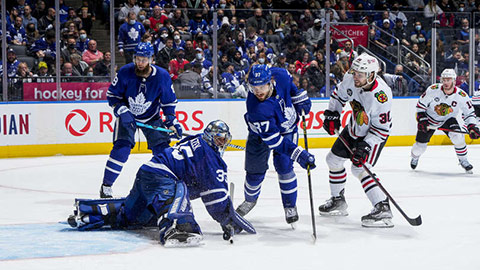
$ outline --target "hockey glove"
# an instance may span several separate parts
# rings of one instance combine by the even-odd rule
[[[469,124],[467,128],[468,128],[470,138],[473,139],[479,139],[480,137],[480,131],[478,127],[474,124]]]
[[[229,211],[225,218],[221,223],[221,226],[224,233],[224,238],[234,236],[231,234],[237,234],[244,230],[248,233],[253,234],[257,233],[256,232],[256,231],[252,224],[242,217],[234,210],[233,206],[230,202],[228,208],[228,212]]]
[[[118,117],[120,121],[120,122],[126,129],[131,128],[136,129],[135,117],[134,116],[128,108],[124,105],[118,105],[114,107],[114,115]]]
[[[308,115],[311,109],[312,104],[310,99],[308,97],[308,99],[303,101],[296,104],[294,104],[295,109],[297,113],[297,114],[301,115],[303,114]]]
[[[421,113],[417,113],[417,117],[418,125],[417,123],[418,129],[418,131],[425,133],[429,132],[428,131],[428,119],[426,115],[426,113],[420,112]]]
[[[365,142],[362,141],[357,144],[356,148],[353,149],[353,154],[351,159],[353,164],[354,165],[358,167],[362,167],[365,162],[367,161],[371,148],[369,144]]]
[[[307,169],[308,165],[310,169],[314,169],[316,167],[315,163],[315,159],[314,155],[311,154],[305,150],[302,150],[302,151],[299,156],[298,155],[297,161],[300,165],[302,168]]]
[[[166,115],[166,120],[164,123],[167,128],[173,131],[173,132],[170,136],[175,138],[177,139],[181,139],[182,137],[183,131],[181,126],[176,118],[176,116],[174,115]]]
[[[324,112],[324,116],[323,127],[327,132],[330,135],[334,135],[336,130],[340,129],[340,114],[336,111],[325,110]]]

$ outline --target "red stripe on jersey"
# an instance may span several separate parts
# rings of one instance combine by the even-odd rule
[[[387,135],[389,134],[384,134],[377,129],[372,126],[371,129],[378,133],[379,134],[385,137],[389,136]]]
[[[364,188],[373,182],[375,181],[372,179],[371,180],[363,184],[362,187]]]
[[[370,161],[370,164],[373,164],[374,162],[377,149],[378,145],[377,144],[373,147],[375,148],[373,149]]]
[[[329,175],[330,179],[341,179],[346,178],[346,173],[342,174],[344,175],[336,176],[334,176],[330,175],[330,177]]]

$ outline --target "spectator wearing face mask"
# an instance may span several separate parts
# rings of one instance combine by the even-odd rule
[[[124,23],[128,21],[126,20],[130,20],[129,17],[130,17],[129,13],[132,12],[136,15],[135,16],[140,12],[140,8],[137,4],[136,6],[136,0],[127,0],[127,2],[125,6],[121,8],[119,13],[118,16],[118,20],[119,24],[123,24]]]
[[[86,31],[82,29],[82,30],[79,31],[79,38],[76,45],[77,50],[83,53],[88,47],[88,43],[90,40],[87,36],[87,35]]]
[[[176,57],[170,61],[168,70],[170,74],[172,81],[174,81],[178,78],[179,74],[183,72],[185,64],[189,63],[189,61],[185,59],[185,53],[183,48],[179,48],[176,53]]]
[[[315,19],[312,27],[309,28],[306,33],[306,43],[308,47],[311,51],[316,51],[319,47],[319,42],[325,38],[325,31],[321,26],[321,20],[319,19]]]
[[[127,64],[133,62],[133,54],[137,44],[141,41],[141,37],[145,34],[145,29],[143,25],[136,20],[136,14],[133,10],[128,13],[128,22],[126,22],[120,26],[118,40],[118,48],[121,55],[125,57],[125,61]],[[130,0],[130,2],[135,2],[135,0]]]
[[[426,31],[422,29],[422,25],[420,21],[416,21],[415,24],[415,29],[411,32],[410,39],[412,42],[413,43],[418,44],[420,49],[422,49],[424,48],[427,41],[426,36],[427,38],[427,34]]]
[[[203,19],[202,13],[196,13],[194,17],[189,22],[189,30],[192,35],[196,35],[198,33],[208,34],[208,26],[207,22]]]
[[[203,77],[203,76],[207,75],[209,69],[212,65],[212,63],[204,58],[204,53],[202,49],[200,48],[196,48],[196,56],[194,61],[192,61],[192,65],[194,65],[197,63],[201,64],[202,66],[201,76]]]
[[[62,49],[61,52],[61,56],[64,62],[71,62],[70,56],[75,53],[79,54],[79,55],[83,54],[76,48],[76,40],[73,38],[68,38],[66,46],[66,48]]]
[[[182,40],[179,31],[175,31],[173,35],[173,39],[174,41],[173,45],[174,49],[181,49],[179,48],[185,49],[185,41]]]

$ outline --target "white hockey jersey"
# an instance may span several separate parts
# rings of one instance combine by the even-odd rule
[[[472,97],[472,104],[475,106],[480,106],[480,91],[475,91]]]
[[[429,124],[435,127],[438,127],[442,125],[450,118],[455,118],[461,111],[465,125],[473,124],[477,124],[473,105],[469,96],[460,88],[456,87],[453,93],[449,95],[445,94],[442,89],[442,84],[438,83],[430,86],[420,97],[417,104],[417,113],[421,112],[425,112],[428,118]]]
[[[391,89],[382,78],[377,77],[371,90],[367,92],[361,88],[355,87],[352,74],[347,73],[330,98],[328,109],[332,111],[336,111],[341,114],[343,108],[348,101],[351,105],[352,113],[347,126],[349,133],[352,138],[365,137],[364,141],[371,145],[382,143],[388,138],[392,124],[391,114],[392,100],[392,94]]]

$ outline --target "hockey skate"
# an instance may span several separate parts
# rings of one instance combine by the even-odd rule
[[[346,210],[348,206],[345,199],[344,194],[344,189],[342,189],[339,196],[334,197],[332,196],[331,198],[327,200],[325,204],[319,206],[319,211],[320,215],[327,216],[346,216],[349,214]]]
[[[292,229],[295,229],[295,224],[298,220],[299,218],[297,210],[297,209],[296,205],[295,207],[288,207],[284,208],[286,222],[292,226]]]
[[[100,198],[113,198],[113,193],[112,188],[113,187],[102,184],[100,190]]]
[[[191,247],[198,246],[202,244],[203,237],[201,234],[197,233],[183,231],[179,229],[175,226],[171,226],[166,232],[164,238],[164,247]]]
[[[87,215],[83,215],[83,216],[76,214],[78,215],[70,215],[67,220],[68,224],[72,227],[75,228],[79,228],[89,223],[89,216]]]
[[[244,201],[237,207],[236,211],[239,215],[243,217],[247,214],[253,209],[257,202],[257,201],[250,202],[248,201]]]
[[[388,198],[385,200],[377,203],[369,214],[361,217],[362,227],[381,228],[392,228],[394,225],[391,220],[393,216],[390,208]]]
[[[466,173],[471,174],[473,173],[472,168],[473,170],[473,165],[472,165],[468,162],[469,161],[465,159],[463,160],[458,161],[460,162],[459,164],[465,169]]]
[[[414,170],[415,170],[418,164],[419,158],[412,157],[410,164],[411,168]]]

